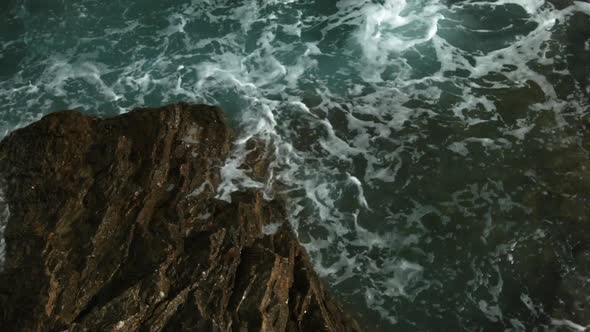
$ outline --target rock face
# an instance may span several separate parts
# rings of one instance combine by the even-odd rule
[[[25,128],[15,131],[0,144],[0,171],[10,215],[6,228],[6,262],[0,277],[0,325],[4,331],[353,331],[359,328],[329,296],[313,270],[307,255],[297,241],[286,220],[281,201],[266,201],[255,191],[234,194],[231,203],[215,199],[215,190],[220,182],[220,168],[230,149],[232,135],[219,108],[178,104],[159,109],[137,110],[111,119],[100,119],[69,111],[52,114]],[[245,166],[257,171],[265,161],[253,152]]]

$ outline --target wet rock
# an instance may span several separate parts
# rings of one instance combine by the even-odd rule
[[[290,229],[281,200],[266,201],[259,192],[250,191],[234,194],[231,203],[215,199],[215,189],[221,184],[220,169],[230,149],[232,135],[219,108],[178,104],[159,109],[137,110],[111,119],[99,119],[71,111],[54,113],[27,127],[14,132],[0,144],[0,170],[4,183],[4,194],[11,213],[6,228],[6,261],[0,277],[0,325],[4,331],[347,331],[359,330],[357,325],[328,294],[313,270],[308,257]],[[255,163],[264,163],[263,158],[247,158],[251,169],[260,170]]]

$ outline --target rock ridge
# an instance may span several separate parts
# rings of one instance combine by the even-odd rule
[[[5,231],[6,260],[0,276],[0,325],[6,331],[358,331],[358,325],[328,293],[287,222],[284,204],[279,200],[266,201],[260,192],[251,190],[233,194],[231,203],[215,199],[215,191],[221,181],[220,169],[231,149],[232,135],[221,109],[204,105],[176,104],[156,109],[139,109],[113,118],[101,119],[72,111],[57,112],[11,134],[0,143],[0,168],[6,204],[11,208]],[[257,172],[266,161],[254,150],[244,166]]]

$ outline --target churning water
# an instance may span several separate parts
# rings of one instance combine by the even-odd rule
[[[319,273],[369,331],[583,330],[590,322],[590,120],[590,2],[561,0],[440,1],[436,0],[108,0],[2,0],[0,16],[0,136],[53,111],[76,108],[92,114],[114,115],[139,106],[157,106],[177,101],[215,104],[224,107],[239,133],[233,155],[222,170],[225,180],[218,198],[226,200],[231,192],[246,187],[265,187],[269,196],[279,193],[289,198],[291,221],[313,258]],[[238,166],[247,150],[245,142],[254,137],[266,142],[273,159],[268,183],[253,182]]]

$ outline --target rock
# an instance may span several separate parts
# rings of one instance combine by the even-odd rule
[[[230,150],[232,137],[221,110],[210,106],[178,104],[159,109],[141,109],[110,119],[100,119],[71,111],[51,114],[25,128],[15,131],[0,144],[0,172],[3,178],[5,199],[11,211],[6,228],[6,262],[0,277],[0,325],[3,331],[351,331],[359,330],[358,326],[329,295],[313,270],[307,254],[299,244],[286,219],[284,206],[280,200],[265,201],[260,192],[250,191],[233,194],[231,203],[215,199],[215,190],[220,183],[220,169]],[[248,157],[248,167],[257,170],[265,158]]]

